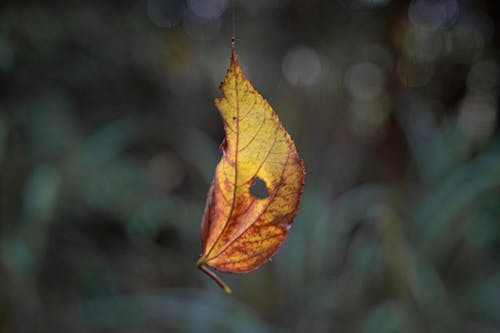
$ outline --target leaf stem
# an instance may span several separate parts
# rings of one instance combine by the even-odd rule
[[[212,279],[223,289],[226,294],[231,294],[231,290],[229,286],[223,281],[213,272],[208,269],[208,268],[204,265],[205,263],[202,257],[198,262],[197,264],[197,268],[204,272],[207,275]]]

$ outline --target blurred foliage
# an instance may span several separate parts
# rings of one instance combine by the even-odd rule
[[[236,1],[237,54],[248,77],[272,105],[295,140],[308,172],[301,210],[285,244],[273,260],[249,275],[223,275],[235,292],[229,298],[194,267],[200,251],[199,226],[206,195],[218,157],[223,128],[213,102],[229,61],[232,18],[229,0],[71,1],[36,1],[20,0],[0,3],[0,329],[6,332],[467,332],[487,333],[500,331],[500,141],[498,108],[500,81],[499,9],[497,1],[437,0],[392,1],[388,0],[278,0]]]

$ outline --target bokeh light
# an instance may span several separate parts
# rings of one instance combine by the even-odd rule
[[[409,6],[409,10],[408,11],[410,20],[416,27],[430,29],[434,30],[447,27],[453,23],[459,12],[459,7],[456,0],[412,0]]]
[[[494,97],[483,93],[471,93],[465,97],[460,106],[458,114],[458,125],[462,132],[475,144],[485,142],[492,135],[496,125],[498,109],[498,104]]]
[[[410,29],[404,41],[405,43],[404,51],[406,58],[418,63],[431,62],[438,60],[439,56],[444,52],[445,46],[445,35],[439,32],[415,28],[417,29]]]
[[[196,15],[203,18],[208,19],[216,19],[220,17],[223,13],[229,4],[229,0],[188,0],[187,2],[190,10]]]
[[[321,72],[321,64],[320,59],[316,51],[310,47],[300,46],[296,46],[287,51],[283,58],[282,67],[283,74],[290,84],[298,86],[310,86],[316,83]]]
[[[346,73],[345,82],[346,87],[351,95],[355,98],[363,100],[368,100],[376,97],[383,91],[384,79],[383,72],[379,66],[371,62],[361,62],[351,66]]]
[[[482,92],[493,93],[498,92],[498,88],[500,87],[500,69],[499,65],[495,62],[487,60],[488,61],[480,61],[472,65],[467,77],[466,83],[469,90],[476,92]]]

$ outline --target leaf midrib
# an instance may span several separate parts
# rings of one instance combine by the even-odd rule
[[[239,118],[240,104],[238,86],[238,80],[241,73],[236,72],[236,67],[234,61],[234,55],[232,53],[231,66],[235,72],[235,84],[236,106],[236,127],[235,158],[235,167],[233,187],[233,196],[230,210],[229,211],[228,216],[221,231],[212,245],[210,249],[205,256],[207,260],[210,260],[210,255],[213,250],[226,230],[233,213],[235,207],[236,199],[237,186],[238,172],[238,161],[239,139],[239,124],[240,120]],[[227,97],[224,93],[224,98],[228,99]]]

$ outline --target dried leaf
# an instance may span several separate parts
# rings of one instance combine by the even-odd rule
[[[237,60],[232,52],[230,66],[220,88],[224,96],[214,101],[223,119],[226,137],[221,145],[223,155],[216,169],[215,177],[209,190],[201,228],[203,254],[197,265],[228,292],[229,288],[213,273],[204,266],[210,266],[224,272],[243,273],[256,269],[272,256],[285,240],[294,218],[297,213],[303,186],[305,172],[294,143],[271,107],[253,87],[243,74]]]

